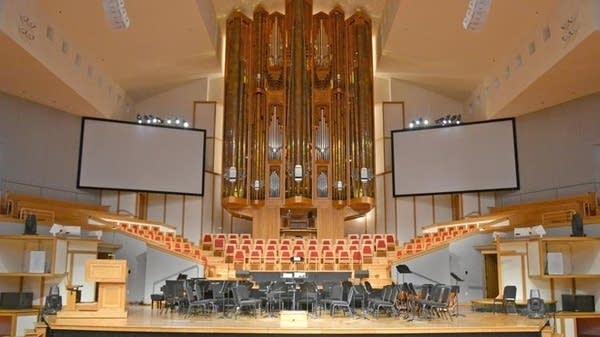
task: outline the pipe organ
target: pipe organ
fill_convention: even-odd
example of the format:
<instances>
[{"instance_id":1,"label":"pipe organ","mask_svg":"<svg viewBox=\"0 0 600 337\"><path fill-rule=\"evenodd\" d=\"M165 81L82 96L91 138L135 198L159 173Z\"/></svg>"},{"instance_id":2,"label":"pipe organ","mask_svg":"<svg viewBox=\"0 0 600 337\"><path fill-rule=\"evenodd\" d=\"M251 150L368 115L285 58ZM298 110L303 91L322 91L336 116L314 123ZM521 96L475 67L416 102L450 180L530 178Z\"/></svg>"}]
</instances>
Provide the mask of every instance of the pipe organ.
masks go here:
<instances>
[{"instance_id":1,"label":"pipe organ","mask_svg":"<svg viewBox=\"0 0 600 337\"><path fill-rule=\"evenodd\" d=\"M285 13L268 13L261 7L256 8L251 19L240 12L232 13L226 23L225 86L224 100L222 204L228 211L253 218L254 237L275 237L286 235L287 217L292 216L296 225L305 213L315 228L306 228L306 234L319 237L338 237L344 234L344 217L366 213L374 207L374 149L372 32L370 17L360 11L347 18L341 8L336 7L328 14L321 12L313 15L312 0L285 0ZM294 228L293 235L303 234L302 228Z\"/></svg>"}]
</instances>

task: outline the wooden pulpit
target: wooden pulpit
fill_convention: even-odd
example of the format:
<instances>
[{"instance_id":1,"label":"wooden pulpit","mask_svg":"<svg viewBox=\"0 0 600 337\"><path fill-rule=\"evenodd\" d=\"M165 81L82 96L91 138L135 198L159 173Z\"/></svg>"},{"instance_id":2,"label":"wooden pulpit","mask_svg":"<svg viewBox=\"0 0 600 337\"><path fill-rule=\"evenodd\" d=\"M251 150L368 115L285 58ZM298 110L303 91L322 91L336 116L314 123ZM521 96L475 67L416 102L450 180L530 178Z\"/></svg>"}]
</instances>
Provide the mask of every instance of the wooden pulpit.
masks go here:
<instances>
[{"instance_id":1,"label":"wooden pulpit","mask_svg":"<svg viewBox=\"0 0 600 337\"><path fill-rule=\"evenodd\" d=\"M74 310L70 304L57 313L57 322L66 319L81 319L85 318L98 319L119 319L127 317L126 304L126 292L127 264L127 260L95 260L87 260L85 264L85 280L88 282L96 282L98 289L98 293L96 302L86 303L76 303Z\"/></svg>"}]
</instances>

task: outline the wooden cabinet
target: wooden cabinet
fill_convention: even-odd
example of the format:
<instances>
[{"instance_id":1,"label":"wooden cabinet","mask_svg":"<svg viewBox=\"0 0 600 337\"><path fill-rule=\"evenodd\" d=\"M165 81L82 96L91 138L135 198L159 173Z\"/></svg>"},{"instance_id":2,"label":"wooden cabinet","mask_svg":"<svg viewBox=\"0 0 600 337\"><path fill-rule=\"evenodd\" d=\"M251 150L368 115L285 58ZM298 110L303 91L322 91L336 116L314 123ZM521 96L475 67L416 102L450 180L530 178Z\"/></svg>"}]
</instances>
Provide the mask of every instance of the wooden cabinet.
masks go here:
<instances>
[{"instance_id":1,"label":"wooden cabinet","mask_svg":"<svg viewBox=\"0 0 600 337\"><path fill-rule=\"evenodd\" d=\"M24 336L25 329L33 328L38 317L39 309L43 304L50 286L55 285L61 281L66 274L67 262L67 244L66 240L50 236L36 235L0 235L0 289L4 292L28 292L33 293L33 308L23 309L0 309L0 335Z\"/></svg>"},{"instance_id":2,"label":"wooden cabinet","mask_svg":"<svg viewBox=\"0 0 600 337\"><path fill-rule=\"evenodd\" d=\"M0 309L0 336L25 336L25 330L34 328L38 317L39 309L35 308L30 309Z\"/></svg>"},{"instance_id":3,"label":"wooden cabinet","mask_svg":"<svg viewBox=\"0 0 600 337\"><path fill-rule=\"evenodd\" d=\"M552 237L535 240L530 240L527 246L527 250L529 266L529 276L539 276L545 278L559 279L560 278L600 278L600 238L592 237Z\"/></svg>"}]
</instances>

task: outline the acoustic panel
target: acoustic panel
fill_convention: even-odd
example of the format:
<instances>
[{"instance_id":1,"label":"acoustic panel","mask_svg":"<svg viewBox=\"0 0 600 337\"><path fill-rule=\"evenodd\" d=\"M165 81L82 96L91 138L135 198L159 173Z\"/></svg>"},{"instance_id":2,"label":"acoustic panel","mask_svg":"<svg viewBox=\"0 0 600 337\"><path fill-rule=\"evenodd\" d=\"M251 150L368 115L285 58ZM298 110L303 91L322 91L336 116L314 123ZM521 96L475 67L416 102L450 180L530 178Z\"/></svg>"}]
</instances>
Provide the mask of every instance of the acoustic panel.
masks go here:
<instances>
[{"instance_id":1,"label":"acoustic panel","mask_svg":"<svg viewBox=\"0 0 600 337\"><path fill-rule=\"evenodd\" d=\"M446 127L436 127L420 129L409 129L392 131L393 180L394 196L422 195L496 190L519 189L515 127L513 118L490 121L464 124Z\"/></svg>"},{"instance_id":2,"label":"acoustic panel","mask_svg":"<svg viewBox=\"0 0 600 337\"><path fill-rule=\"evenodd\" d=\"M83 118L81 131L78 188L94 188L199 195L203 195L206 131L199 129L186 129L91 118Z\"/></svg>"}]
</instances>

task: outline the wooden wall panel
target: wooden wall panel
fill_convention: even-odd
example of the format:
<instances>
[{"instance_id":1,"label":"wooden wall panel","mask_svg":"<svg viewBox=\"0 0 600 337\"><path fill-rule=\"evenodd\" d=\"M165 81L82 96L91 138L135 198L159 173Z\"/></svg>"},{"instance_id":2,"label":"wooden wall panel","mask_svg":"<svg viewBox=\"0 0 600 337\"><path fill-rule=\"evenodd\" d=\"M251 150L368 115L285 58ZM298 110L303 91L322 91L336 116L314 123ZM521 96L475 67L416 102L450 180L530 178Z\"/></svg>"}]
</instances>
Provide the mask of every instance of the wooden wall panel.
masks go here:
<instances>
[{"instance_id":1,"label":"wooden wall panel","mask_svg":"<svg viewBox=\"0 0 600 337\"><path fill-rule=\"evenodd\" d=\"M165 209L164 222L176 228L178 232L187 237L186 233L184 229L183 218L183 208L184 204L182 195L167 194L165 197Z\"/></svg>"},{"instance_id":2,"label":"wooden wall panel","mask_svg":"<svg viewBox=\"0 0 600 337\"><path fill-rule=\"evenodd\" d=\"M443 194L441 195L434 195L434 217L433 222L437 223L440 222L452 221L452 209L451 194Z\"/></svg>"},{"instance_id":3,"label":"wooden wall panel","mask_svg":"<svg viewBox=\"0 0 600 337\"><path fill-rule=\"evenodd\" d=\"M202 231L201 227L202 223L200 219L202 218L203 210L202 203L203 199L208 199L195 196L185 196L184 201L184 212L183 219L185 234L184 232L186 238L193 242L199 243L201 239Z\"/></svg>"},{"instance_id":4,"label":"wooden wall panel","mask_svg":"<svg viewBox=\"0 0 600 337\"><path fill-rule=\"evenodd\" d=\"M395 212L396 216L397 236L397 242L407 242L414 238L415 232L415 228L414 219L415 215L414 210L414 203L412 197L401 197L395 199L396 203L396 208Z\"/></svg>"},{"instance_id":5,"label":"wooden wall panel","mask_svg":"<svg viewBox=\"0 0 600 337\"><path fill-rule=\"evenodd\" d=\"M110 190L102 190L101 193L101 204L109 207L109 211L112 212L116 213L118 208L119 198L118 191Z\"/></svg>"},{"instance_id":6,"label":"wooden wall panel","mask_svg":"<svg viewBox=\"0 0 600 337\"><path fill-rule=\"evenodd\" d=\"M433 198L430 194L426 196L415 196L415 220L416 230L415 235L421 235L423 226L429 225L433 223Z\"/></svg>"},{"instance_id":7,"label":"wooden wall panel","mask_svg":"<svg viewBox=\"0 0 600 337\"><path fill-rule=\"evenodd\" d=\"M165 222L165 195L156 193L148 193L147 219L152 221Z\"/></svg>"}]
</instances>

